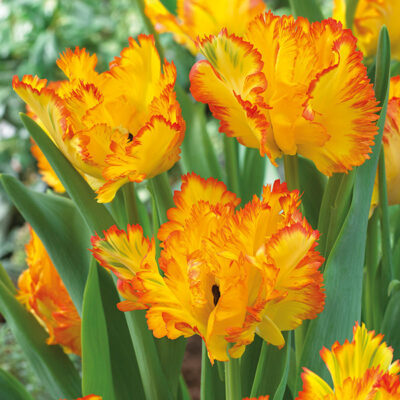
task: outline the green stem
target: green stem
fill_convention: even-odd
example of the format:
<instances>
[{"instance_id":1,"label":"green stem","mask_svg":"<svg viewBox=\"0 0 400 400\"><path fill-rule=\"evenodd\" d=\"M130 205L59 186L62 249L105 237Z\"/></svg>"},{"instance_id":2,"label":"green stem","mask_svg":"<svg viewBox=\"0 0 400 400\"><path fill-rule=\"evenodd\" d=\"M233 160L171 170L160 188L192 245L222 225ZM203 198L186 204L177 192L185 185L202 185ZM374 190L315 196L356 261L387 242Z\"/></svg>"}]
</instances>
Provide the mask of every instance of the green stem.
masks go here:
<instances>
[{"instance_id":1,"label":"green stem","mask_svg":"<svg viewBox=\"0 0 400 400\"><path fill-rule=\"evenodd\" d=\"M137 205L135 191L133 183L126 183L122 189L123 193L125 206L126 216L126 223L131 224L139 224L140 222Z\"/></svg>"},{"instance_id":2,"label":"green stem","mask_svg":"<svg viewBox=\"0 0 400 400\"><path fill-rule=\"evenodd\" d=\"M140 370L141 377L147 400L170 400L172 397L167 380L162 370L158 353L150 330L148 330L144 312L139 311L134 311L125 313L128 326L132 337L137 360Z\"/></svg>"},{"instance_id":3,"label":"green stem","mask_svg":"<svg viewBox=\"0 0 400 400\"><path fill-rule=\"evenodd\" d=\"M240 359L229 358L229 361L225 362L225 380L226 396L226 400L242 400L241 393L241 386L240 363Z\"/></svg>"},{"instance_id":4,"label":"green stem","mask_svg":"<svg viewBox=\"0 0 400 400\"><path fill-rule=\"evenodd\" d=\"M241 195L240 191L239 174L238 151L238 145L236 139L224 135L224 143L225 163L228 187L232 191L236 193L240 197Z\"/></svg>"},{"instance_id":5,"label":"green stem","mask_svg":"<svg viewBox=\"0 0 400 400\"><path fill-rule=\"evenodd\" d=\"M286 179L287 186L290 191L295 190L300 190L300 186L298 170L298 159L297 155L284 155L283 157L284 161L285 181Z\"/></svg>"},{"instance_id":6,"label":"green stem","mask_svg":"<svg viewBox=\"0 0 400 400\"><path fill-rule=\"evenodd\" d=\"M265 174L266 168L266 162L265 158L261 157L258 149L246 148L245 151L244 165L241 177L242 184L242 204L245 204L252 199L252 198L255 193L258 197L261 193L264 181Z\"/></svg>"},{"instance_id":7,"label":"green stem","mask_svg":"<svg viewBox=\"0 0 400 400\"><path fill-rule=\"evenodd\" d=\"M145 12L145 7L144 0L136 0L136 5L137 3L138 10L144 22L147 33L153 35L155 43L155 45L159 54L161 60L165 59L164 58L164 52L159 40L159 36L154 27L154 26L150 20L147 16Z\"/></svg>"},{"instance_id":8,"label":"green stem","mask_svg":"<svg viewBox=\"0 0 400 400\"><path fill-rule=\"evenodd\" d=\"M388 202L386 182L385 160L384 155L384 150L382 146L379 159L379 165L378 169L379 173L379 205L381 220L382 253L382 263L383 271L385 276L385 280L388 284L392 279L393 274L392 259L392 255L390 239L390 226L388 208Z\"/></svg>"},{"instance_id":9,"label":"green stem","mask_svg":"<svg viewBox=\"0 0 400 400\"><path fill-rule=\"evenodd\" d=\"M345 18L346 22L346 26L345 27L352 30L354 18L356 11L358 3L358 0L346 0L346 14Z\"/></svg>"},{"instance_id":10,"label":"green stem","mask_svg":"<svg viewBox=\"0 0 400 400\"><path fill-rule=\"evenodd\" d=\"M157 209L160 224L161 224L167 221L167 210L175 206L171 189L169 182L168 176L166 172L165 172L153 178L149 182L149 187L154 197Z\"/></svg>"}]
</instances>

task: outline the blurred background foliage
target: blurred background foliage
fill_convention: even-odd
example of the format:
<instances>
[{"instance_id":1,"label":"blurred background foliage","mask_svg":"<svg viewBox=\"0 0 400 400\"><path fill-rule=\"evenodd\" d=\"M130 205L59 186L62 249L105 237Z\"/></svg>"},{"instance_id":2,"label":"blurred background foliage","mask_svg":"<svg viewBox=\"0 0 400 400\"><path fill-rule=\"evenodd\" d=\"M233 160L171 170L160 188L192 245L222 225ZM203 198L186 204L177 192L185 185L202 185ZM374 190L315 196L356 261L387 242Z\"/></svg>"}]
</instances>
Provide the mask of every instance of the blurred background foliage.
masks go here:
<instances>
[{"instance_id":1,"label":"blurred background foliage","mask_svg":"<svg viewBox=\"0 0 400 400\"><path fill-rule=\"evenodd\" d=\"M14 94L11 84L13 75L33 74L50 81L63 79L63 75L56 65L57 58L66 48L85 47L89 52L98 54L98 72L105 70L112 59L126 46L128 37L135 37L140 33L145 32L144 24L138 12L135 0L0 0L0 172L14 175L27 185L41 191L47 189L37 172L36 163L30 153L30 140L27 132L23 127L18 114L24 107L20 99ZM22 270L26 268L24 246L28 239L28 230L18 213L0 189L0 262L4 265L15 282ZM35 399L46 400L50 398L30 369L29 365L14 340L6 324L1 323L0 328L0 367L11 373L24 383ZM171 35L165 34L161 38L167 60L173 60L177 68L179 85L187 89L189 85L188 77L190 69L194 62L193 56L186 50L174 43ZM290 13L288 0L268 0L266 4L278 14L286 14ZM325 15L330 16L332 0L320 0ZM218 124L211 120L209 126L212 136L217 137ZM166 5L171 11L176 8L176 0L165 0Z\"/></svg>"}]
</instances>

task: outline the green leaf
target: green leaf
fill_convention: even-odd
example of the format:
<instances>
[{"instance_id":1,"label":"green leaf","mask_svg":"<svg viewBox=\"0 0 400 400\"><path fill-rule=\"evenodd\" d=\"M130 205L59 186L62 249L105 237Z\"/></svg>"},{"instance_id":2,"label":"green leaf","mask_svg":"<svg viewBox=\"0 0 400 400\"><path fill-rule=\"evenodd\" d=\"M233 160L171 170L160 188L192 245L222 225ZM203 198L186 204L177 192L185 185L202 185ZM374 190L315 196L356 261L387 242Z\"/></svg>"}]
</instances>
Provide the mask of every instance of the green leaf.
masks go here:
<instances>
[{"instance_id":1,"label":"green leaf","mask_svg":"<svg viewBox=\"0 0 400 400\"><path fill-rule=\"evenodd\" d=\"M79 313L81 314L83 294L89 266L90 254L87 249L90 247L89 232L83 219L72 202L68 199L56 195L37 193L27 188L12 176L2 175L0 181L5 190L14 204L42 241L47 251L70 295Z\"/></svg>"},{"instance_id":2,"label":"green leaf","mask_svg":"<svg viewBox=\"0 0 400 400\"><path fill-rule=\"evenodd\" d=\"M84 395L94 394L101 395L104 399L117 400L131 400L134 393L136 398L145 398L135 354L133 348L124 314L116 306L119 301L119 297L110 274L100 267L93 261L91 265L84 296L82 326L82 387Z\"/></svg>"},{"instance_id":3,"label":"green leaf","mask_svg":"<svg viewBox=\"0 0 400 400\"><path fill-rule=\"evenodd\" d=\"M376 96L383 106L378 123L379 132L375 139L372 156L361 166L357 168L355 179L351 205L344 223L327 261L324 276L326 299L324 311L315 319L310 322L301 359L300 366L309 368L323 378L328 379L328 372L318 352L324 347L330 348L335 341L342 343L346 338L351 339L354 322L361 319L361 299L366 236L370 204L380 150L387 106L387 92L389 80L390 46L386 28L384 26L381 31L378 49L376 88Z\"/></svg>"},{"instance_id":4,"label":"green leaf","mask_svg":"<svg viewBox=\"0 0 400 400\"><path fill-rule=\"evenodd\" d=\"M176 15L177 7L177 1L175 0L161 0L161 1L164 5L171 13Z\"/></svg>"},{"instance_id":5,"label":"green leaf","mask_svg":"<svg viewBox=\"0 0 400 400\"><path fill-rule=\"evenodd\" d=\"M284 334L286 345L281 349L275 346L263 342L262 348L250 397L257 397L263 395L268 394L275 400L282 400L287 383L289 369L291 341L291 337L290 332L284 332Z\"/></svg>"},{"instance_id":6,"label":"green leaf","mask_svg":"<svg viewBox=\"0 0 400 400\"><path fill-rule=\"evenodd\" d=\"M220 379L219 375L218 366L215 364L212 366L210 362L205 344L203 341L202 346L202 354L201 373L201 377L200 396L201 400L217 400L225 398L225 387L224 382Z\"/></svg>"},{"instance_id":7,"label":"green leaf","mask_svg":"<svg viewBox=\"0 0 400 400\"><path fill-rule=\"evenodd\" d=\"M177 85L176 87L177 97L182 109L182 115L186 122L186 131L184 140L181 147L182 167L184 173L194 172L204 178L213 177L218 180L222 180L222 172L213 146L207 132L206 121L205 105L199 103L195 103L183 89Z\"/></svg>"},{"instance_id":8,"label":"green leaf","mask_svg":"<svg viewBox=\"0 0 400 400\"><path fill-rule=\"evenodd\" d=\"M391 296L385 312L380 332L385 335L384 339L394 350L394 358L395 360L400 358L400 332L399 328L400 314L400 290L398 289L393 292Z\"/></svg>"},{"instance_id":9,"label":"green leaf","mask_svg":"<svg viewBox=\"0 0 400 400\"><path fill-rule=\"evenodd\" d=\"M44 385L55 398L65 397L76 398L81 396L79 375L69 358L58 345L47 345L46 342L48 335L42 327L30 313L17 301L13 295L1 281L0 284L0 309L12 331L17 341L25 353L38 377L40 378Z\"/></svg>"},{"instance_id":10,"label":"green leaf","mask_svg":"<svg viewBox=\"0 0 400 400\"><path fill-rule=\"evenodd\" d=\"M92 231L99 232L107 229L115 223L111 215L104 205L98 203L95 199L95 194L93 191L82 177L55 145L46 133L42 130L40 126L25 114L21 114L21 119L26 128L45 156L70 196L77 206L82 216Z\"/></svg>"},{"instance_id":11,"label":"green leaf","mask_svg":"<svg viewBox=\"0 0 400 400\"><path fill-rule=\"evenodd\" d=\"M13 283L3 265L0 262L0 281L3 282L3 283L12 294L16 294L16 289Z\"/></svg>"},{"instance_id":12,"label":"green leaf","mask_svg":"<svg viewBox=\"0 0 400 400\"><path fill-rule=\"evenodd\" d=\"M293 14L296 18L300 16L307 18L311 22L320 21L324 19L323 14L316 0L288 0L291 7Z\"/></svg>"},{"instance_id":13,"label":"green leaf","mask_svg":"<svg viewBox=\"0 0 400 400\"><path fill-rule=\"evenodd\" d=\"M8 373L2 369L0 369L0 398L7 400L34 400L32 396L28 393L22 384L12 375Z\"/></svg>"},{"instance_id":14,"label":"green leaf","mask_svg":"<svg viewBox=\"0 0 400 400\"><path fill-rule=\"evenodd\" d=\"M242 392L243 396L249 396L252 388L255 375L257 369L257 365L260 355L263 343L264 343L263 339L257 335L255 335L253 342L247 346L245 351L241 358L241 370L247 372L242 374Z\"/></svg>"}]
</instances>

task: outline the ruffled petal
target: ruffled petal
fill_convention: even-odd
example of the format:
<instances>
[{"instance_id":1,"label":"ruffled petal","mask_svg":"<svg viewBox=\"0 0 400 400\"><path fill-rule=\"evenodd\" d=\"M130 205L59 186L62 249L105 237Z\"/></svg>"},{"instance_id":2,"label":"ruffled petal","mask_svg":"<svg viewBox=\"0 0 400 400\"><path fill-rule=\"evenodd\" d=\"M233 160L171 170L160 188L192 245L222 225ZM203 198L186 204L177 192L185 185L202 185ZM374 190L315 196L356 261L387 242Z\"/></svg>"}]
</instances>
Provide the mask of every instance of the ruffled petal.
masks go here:
<instances>
[{"instance_id":1,"label":"ruffled petal","mask_svg":"<svg viewBox=\"0 0 400 400\"><path fill-rule=\"evenodd\" d=\"M101 238L97 235L91 237L92 248L92 253L102 266L112 271L121 279L132 279L139 270L148 268L157 270L157 265L155 259L154 241L151 241L143 236L143 231L140 225L128 225L126 232L118 229L115 225L103 232L105 238Z\"/></svg>"},{"instance_id":2,"label":"ruffled petal","mask_svg":"<svg viewBox=\"0 0 400 400\"><path fill-rule=\"evenodd\" d=\"M310 119L323 125L330 136L329 140L321 147L306 145L299 146L299 153L313 160L319 170L328 176L335 172L345 172L353 166L361 165L369 156L377 130L375 122L378 118L377 113L378 109L372 86L366 75L366 70L362 62L362 54L356 50L356 40L349 34L344 34L342 38L335 43L333 50L338 53L339 63L323 71L311 84L309 88L309 99L306 105L306 109Z\"/></svg>"},{"instance_id":3,"label":"ruffled petal","mask_svg":"<svg viewBox=\"0 0 400 400\"><path fill-rule=\"evenodd\" d=\"M184 229L185 221L190 218L190 212L192 208L200 199L204 202L206 202L211 206L229 207L233 209L241 202L233 192L228 191L226 185L211 177L206 180L193 173L186 175L182 176L182 183L180 191L175 191L174 196L174 202L177 207L167 210L167 216L169 221L163 224L160 228L158 234L159 240L163 241L167 239L171 232Z\"/></svg>"},{"instance_id":4,"label":"ruffled petal","mask_svg":"<svg viewBox=\"0 0 400 400\"><path fill-rule=\"evenodd\" d=\"M225 30L216 37L210 37L199 42L200 51L209 59L197 62L190 72L191 91L196 100L208 104L213 115L220 120L220 131L230 136L237 138L239 142L249 147L258 148L262 154L271 152L265 145L268 135L270 135L268 118L266 114L267 105L263 103L260 95L268 86L262 70L263 65L260 54L253 48L251 44L234 35L228 35Z\"/></svg>"}]
</instances>

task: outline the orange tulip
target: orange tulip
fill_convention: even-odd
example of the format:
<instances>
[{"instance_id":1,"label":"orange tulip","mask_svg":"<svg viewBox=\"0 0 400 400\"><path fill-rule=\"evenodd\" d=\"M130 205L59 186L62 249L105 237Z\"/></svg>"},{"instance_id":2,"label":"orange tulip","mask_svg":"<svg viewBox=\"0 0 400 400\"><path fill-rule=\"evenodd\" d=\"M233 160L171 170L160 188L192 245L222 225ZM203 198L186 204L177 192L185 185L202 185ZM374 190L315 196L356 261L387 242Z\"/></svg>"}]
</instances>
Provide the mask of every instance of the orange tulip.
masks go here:
<instances>
[{"instance_id":1,"label":"orange tulip","mask_svg":"<svg viewBox=\"0 0 400 400\"><path fill-rule=\"evenodd\" d=\"M140 226L129 226L126 232L113 227L104 233L105 238L92 237L93 254L104 267L114 272L119 279L117 288L126 300L118 305L121 310L147 309L148 326L158 338L166 336L171 339L198 334L204 339L211 360L227 361L228 343L234 344L229 350L231 357L239 358L256 333L271 344L281 347L286 343L281 332L294 329L305 319L313 319L323 310L324 296L322 288L322 275L318 269L324 260L316 250L318 232L313 230L298 210L300 202L298 191L289 192L284 184L275 181L274 187L264 186L262 201L256 196L243 209L235 210L240 200L221 183L212 178L205 180L193 174L183 177L182 189L174 195L175 208L168 210L168 222L161 226L158 235L163 249L158 263L164 274L160 274L156 261L154 241L144 238Z\"/></svg>"},{"instance_id":2,"label":"orange tulip","mask_svg":"<svg viewBox=\"0 0 400 400\"><path fill-rule=\"evenodd\" d=\"M190 73L191 91L196 100L208 104L212 113L220 122L220 131L236 139L245 146L259 149L262 156L267 155L273 163L282 154L293 155L297 153L312 160L320 171L328 176L336 172L345 172L355 166L361 165L369 156L377 130L377 103L362 60L362 53L356 50L356 40L348 30L343 30L341 24L331 19L310 24L305 18L279 17L269 12L254 18L242 38L223 30L220 34L199 39L196 45L207 60L197 61Z\"/></svg>"},{"instance_id":3,"label":"orange tulip","mask_svg":"<svg viewBox=\"0 0 400 400\"><path fill-rule=\"evenodd\" d=\"M35 317L39 322L49 332L48 344L60 344L66 352L72 352L78 355L81 355L81 319L64 285L45 248L39 238L31 228L31 241L26 245L27 263L29 268L22 273L19 278L18 283L19 288L17 298Z\"/></svg>"},{"instance_id":4,"label":"orange tulip","mask_svg":"<svg viewBox=\"0 0 400 400\"><path fill-rule=\"evenodd\" d=\"M357 45L363 53L365 57L373 57L376 53L380 29L384 25L388 28L391 44L391 54L393 58L400 59L400 25L398 22L398 16L400 13L400 3L396 0L358 0L357 6L355 12L352 30L358 40ZM334 0L334 4L333 17L346 25L346 0Z\"/></svg>"},{"instance_id":5,"label":"orange tulip","mask_svg":"<svg viewBox=\"0 0 400 400\"><path fill-rule=\"evenodd\" d=\"M346 341L342 346L337 342L333 345L331 351L325 348L320 353L332 377L333 383L333 390L327 383L314 373L305 368L302 375L303 383L303 391L299 393L297 400L379 400L400 399L400 383L398 374L400 370L400 364L398 360L392 363L393 350L382 341L383 335L374 335L374 331L368 332L364 324L360 327L357 323L353 330L353 342Z\"/></svg>"},{"instance_id":6,"label":"orange tulip","mask_svg":"<svg viewBox=\"0 0 400 400\"><path fill-rule=\"evenodd\" d=\"M110 65L110 70L100 74L95 71L97 60L95 55L90 56L84 49L68 50L61 56L57 63L69 80L46 86L46 81L30 76L24 76L21 81L14 75L13 84L14 90L27 104L37 120L60 150L86 179L98 195L98 202L110 202L120 187L130 181L138 182L155 176L171 168L179 158L180 148L184 134L185 126L174 90L176 75L175 66L165 61L163 67L151 36L139 35L139 43L130 38L129 46Z\"/></svg>"},{"instance_id":7,"label":"orange tulip","mask_svg":"<svg viewBox=\"0 0 400 400\"><path fill-rule=\"evenodd\" d=\"M155 26L156 30L161 33L166 32L171 32L177 42L186 46L193 54L198 53L194 41L200 36L216 34L223 28L227 27L230 31L240 35L246 30L251 20L257 15L265 10L265 3L261 0L220 0L216 1L210 0L183 0L178 3L177 16L170 13L165 7L160 0L145 0L145 12Z\"/></svg>"}]
</instances>

